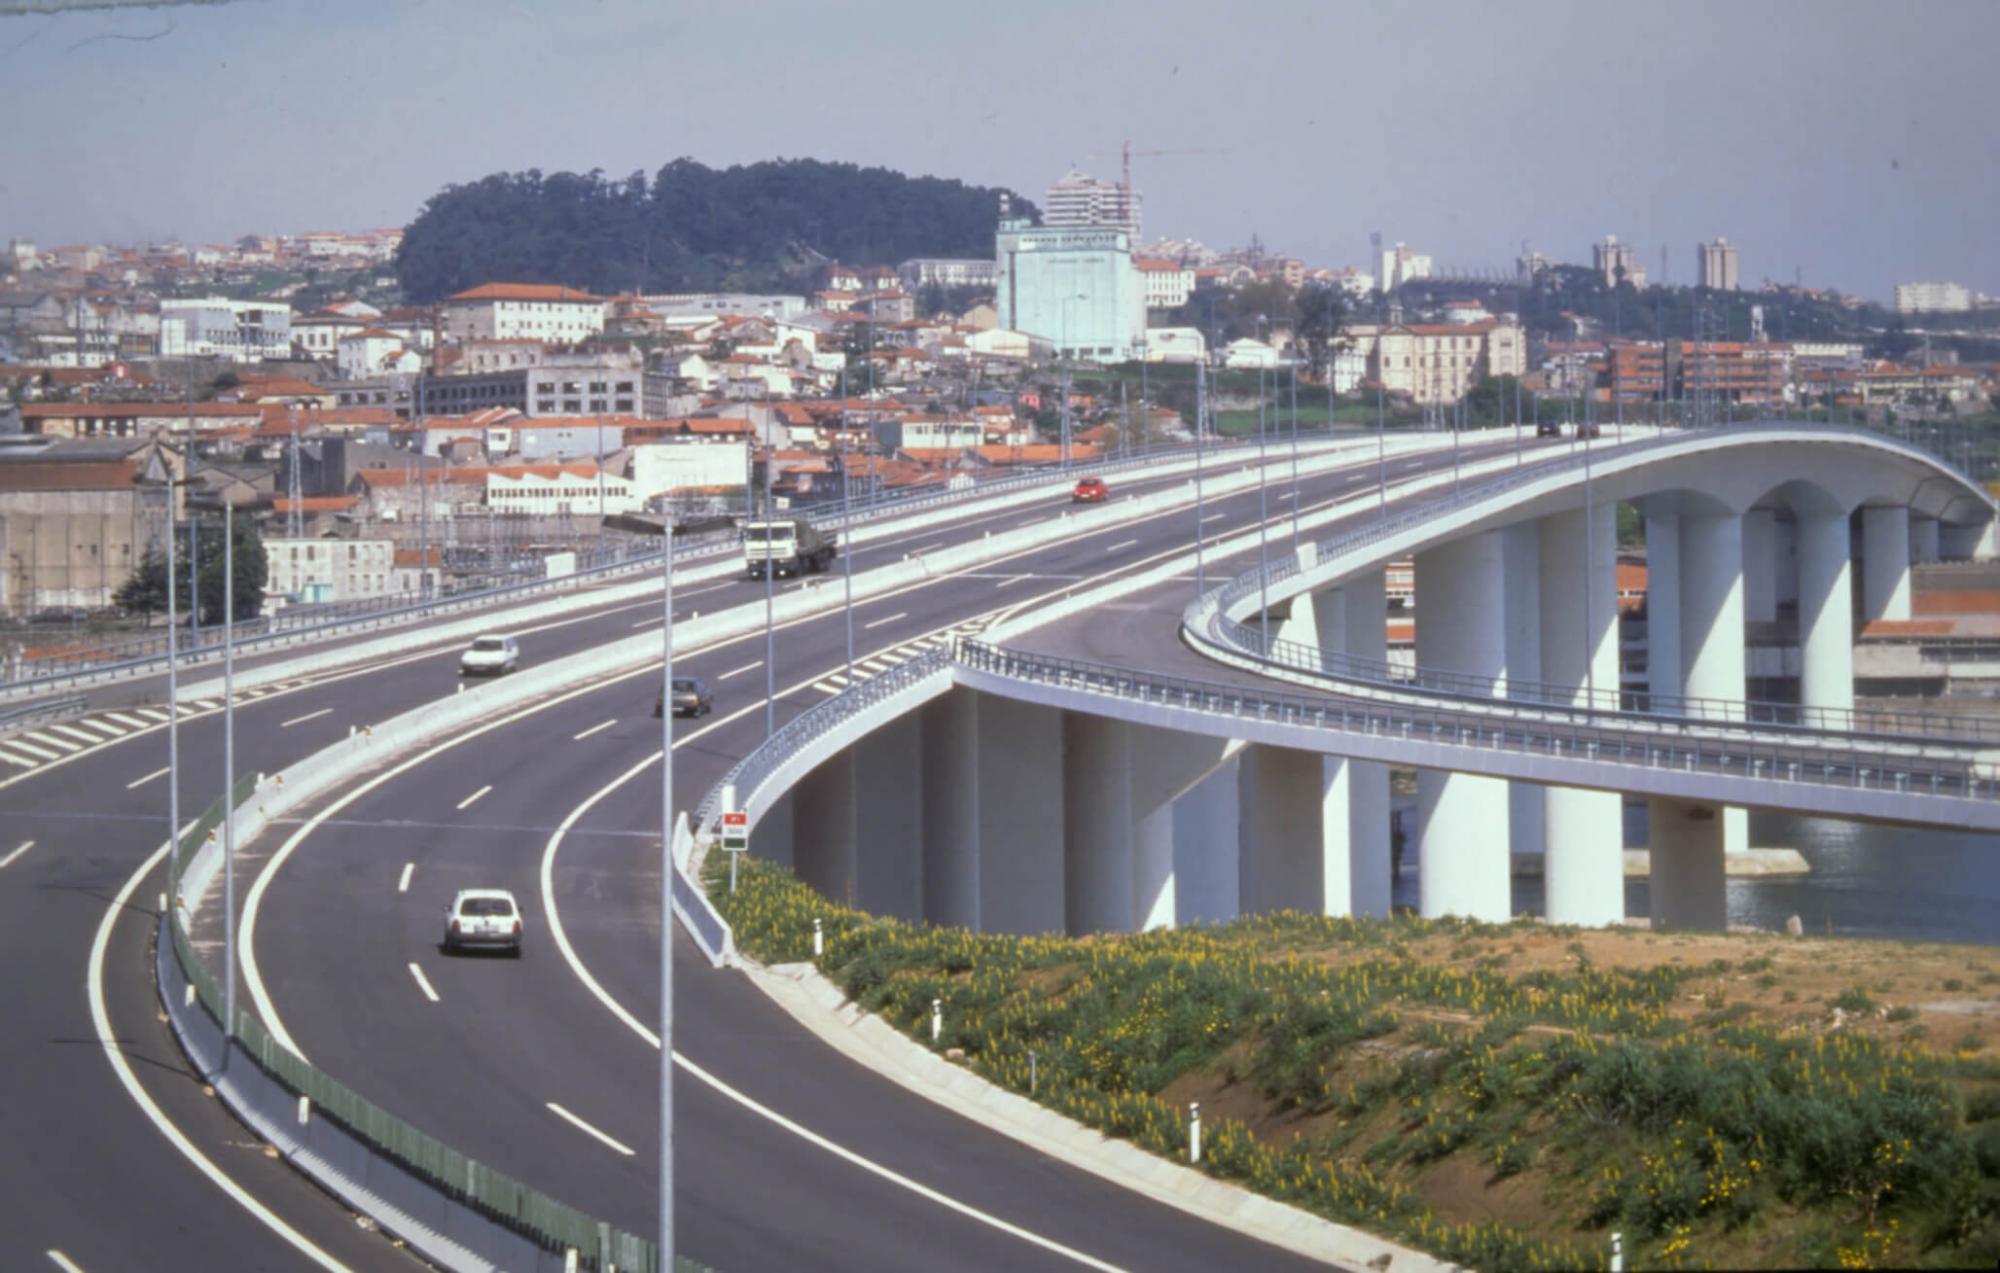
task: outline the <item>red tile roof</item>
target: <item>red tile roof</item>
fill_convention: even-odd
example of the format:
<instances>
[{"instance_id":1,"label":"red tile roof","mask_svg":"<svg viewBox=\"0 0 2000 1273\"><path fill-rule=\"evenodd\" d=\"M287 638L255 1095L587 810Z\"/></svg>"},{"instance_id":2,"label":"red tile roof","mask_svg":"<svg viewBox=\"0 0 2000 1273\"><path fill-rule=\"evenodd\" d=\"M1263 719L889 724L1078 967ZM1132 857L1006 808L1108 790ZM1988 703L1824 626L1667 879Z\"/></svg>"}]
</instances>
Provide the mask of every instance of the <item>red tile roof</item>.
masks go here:
<instances>
[{"instance_id":1,"label":"red tile roof","mask_svg":"<svg viewBox=\"0 0 2000 1273\"><path fill-rule=\"evenodd\" d=\"M562 302L589 304L603 303L603 298L575 289L560 285L512 283L488 283L455 294L448 298L450 302L515 301Z\"/></svg>"}]
</instances>

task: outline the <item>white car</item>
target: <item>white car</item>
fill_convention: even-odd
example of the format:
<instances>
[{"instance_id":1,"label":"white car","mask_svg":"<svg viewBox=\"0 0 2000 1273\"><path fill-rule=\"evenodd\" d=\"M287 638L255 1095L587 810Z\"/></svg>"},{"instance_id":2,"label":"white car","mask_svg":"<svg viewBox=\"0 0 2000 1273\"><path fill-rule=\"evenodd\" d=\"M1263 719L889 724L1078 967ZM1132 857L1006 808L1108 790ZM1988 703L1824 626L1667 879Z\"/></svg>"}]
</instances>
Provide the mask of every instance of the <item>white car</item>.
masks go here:
<instances>
[{"instance_id":1,"label":"white car","mask_svg":"<svg viewBox=\"0 0 2000 1273\"><path fill-rule=\"evenodd\" d=\"M472 947L490 947L504 949L517 958L521 955L523 927L521 912L512 893L501 889L463 889L458 892L446 912L443 945L445 953L453 954Z\"/></svg>"},{"instance_id":2,"label":"white car","mask_svg":"<svg viewBox=\"0 0 2000 1273\"><path fill-rule=\"evenodd\" d=\"M477 637L461 655L460 675L502 675L517 670L520 652L518 642L511 636L494 634Z\"/></svg>"}]
</instances>

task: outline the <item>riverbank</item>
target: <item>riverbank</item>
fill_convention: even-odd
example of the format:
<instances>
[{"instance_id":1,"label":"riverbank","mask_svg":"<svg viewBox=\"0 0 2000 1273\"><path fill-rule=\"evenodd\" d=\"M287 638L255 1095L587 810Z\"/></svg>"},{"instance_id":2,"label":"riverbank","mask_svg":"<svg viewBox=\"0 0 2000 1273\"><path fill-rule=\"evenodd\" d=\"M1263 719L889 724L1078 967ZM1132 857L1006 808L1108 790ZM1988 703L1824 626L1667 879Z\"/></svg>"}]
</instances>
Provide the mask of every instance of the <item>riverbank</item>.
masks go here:
<instances>
[{"instance_id":1,"label":"riverbank","mask_svg":"<svg viewBox=\"0 0 2000 1273\"><path fill-rule=\"evenodd\" d=\"M1480 1268L1599 1266L1619 1231L1631 1265L1993 1264L2000 1252L2000 959L1991 948L1738 934L1682 934L1405 920L1362 922L1287 915L1119 938L993 937L869 918L828 903L781 870L747 861L736 897L714 890L745 951L768 963L811 959L812 918L823 920L827 944L817 966L861 1005L928 1046L932 999L943 1001L940 1049L955 1048L984 1077L1163 1156L1185 1158L1187 1104L1201 1103L1206 1171L1324 1215Z\"/></svg>"}]
</instances>

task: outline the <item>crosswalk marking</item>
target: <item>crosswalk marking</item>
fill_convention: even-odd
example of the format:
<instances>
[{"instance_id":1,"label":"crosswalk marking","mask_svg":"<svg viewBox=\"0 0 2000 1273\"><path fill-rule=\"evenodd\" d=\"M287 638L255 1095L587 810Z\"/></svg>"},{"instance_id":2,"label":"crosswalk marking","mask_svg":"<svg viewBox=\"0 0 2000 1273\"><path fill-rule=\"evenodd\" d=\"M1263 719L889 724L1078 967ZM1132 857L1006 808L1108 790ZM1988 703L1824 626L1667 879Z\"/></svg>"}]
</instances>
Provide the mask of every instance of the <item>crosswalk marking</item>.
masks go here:
<instances>
[{"instance_id":1,"label":"crosswalk marking","mask_svg":"<svg viewBox=\"0 0 2000 1273\"><path fill-rule=\"evenodd\" d=\"M58 758L58 753L35 746L22 739L10 739L6 745L15 750L26 753L41 760L53 760Z\"/></svg>"},{"instance_id":2,"label":"crosswalk marking","mask_svg":"<svg viewBox=\"0 0 2000 1273\"><path fill-rule=\"evenodd\" d=\"M145 728L146 721L118 712L109 712L106 718L132 729ZM162 714L155 718L164 720L166 716Z\"/></svg>"},{"instance_id":3,"label":"crosswalk marking","mask_svg":"<svg viewBox=\"0 0 2000 1273\"><path fill-rule=\"evenodd\" d=\"M138 709L138 714L157 723L167 722L170 718L169 713L155 709L147 708Z\"/></svg>"},{"instance_id":4,"label":"crosswalk marking","mask_svg":"<svg viewBox=\"0 0 2000 1273\"><path fill-rule=\"evenodd\" d=\"M91 739L94 742L106 737L111 738L122 737L129 731L108 719L86 719L73 722L80 729L96 731L100 737Z\"/></svg>"},{"instance_id":5,"label":"crosswalk marking","mask_svg":"<svg viewBox=\"0 0 2000 1273\"><path fill-rule=\"evenodd\" d=\"M80 746L64 739L58 738L44 732L37 731L27 734L26 738L38 744L58 748L61 752L72 753L82 750Z\"/></svg>"},{"instance_id":6,"label":"crosswalk marking","mask_svg":"<svg viewBox=\"0 0 2000 1273\"><path fill-rule=\"evenodd\" d=\"M24 769L32 769L36 767L33 762L20 759L4 749L0 749L0 760Z\"/></svg>"},{"instance_id":7,"label":"crosswalk marking","mask_svg":"<svg viewBox=\"0 0 2000 1273\"><path fill-rule=\"evenodd\" d=\"M52 724L49 728L50 732L58 733L67 738L78 740L86 744L93 744L103 741L101 737L66 724Z\"/></svg>"}]
</instances>

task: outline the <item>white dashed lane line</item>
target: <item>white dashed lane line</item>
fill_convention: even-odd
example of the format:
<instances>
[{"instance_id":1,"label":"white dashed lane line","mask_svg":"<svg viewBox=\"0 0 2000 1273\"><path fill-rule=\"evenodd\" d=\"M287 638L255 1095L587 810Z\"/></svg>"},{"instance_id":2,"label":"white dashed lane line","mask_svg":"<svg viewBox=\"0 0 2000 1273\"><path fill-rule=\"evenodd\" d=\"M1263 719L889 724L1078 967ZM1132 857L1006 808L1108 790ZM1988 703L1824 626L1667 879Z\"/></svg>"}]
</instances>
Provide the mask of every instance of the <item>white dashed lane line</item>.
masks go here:
<instances>
[{"instance_id":1,"label":"white dashed lane line","mask_svg":"<svg viewBox=\"0 0 2000 1273\"><path fill-rule=\"evenodd\" d=\"M169 768L163 767L126 784L126 789L131 790L157 779L169 773Z\"/></svg>"},{"instance_id":2,"label":"white dashed lane line","mask_svg":"<svg viewBox=\"0 0 2000 1273\"><path fill-rule=\"evenodd\" d=\"M414 869L414 862L405 864L400 876L397 888L398 893L407 893Z\"/></svg>"},{"instance_id":3,"label":"white dashed lane line","mask_svg":"<svg viewBox=\"0 0 2000 1273\"><path fill-rule=\"evenodd\" d=\"M330 714L335 710L331 706L307 714L280 722L280 728L286 728L320 718Z\"/></svg>"},{"instance_id":4,"label":"white dashed lane line","mask_svg":"<svg viewBox=\"0 0 2000 1273\"><path fill-rule=\"evenodd\" d=\"M576 733L572 737L572 741L580 741L609 728L616 724L616 718L605 721Z\"/></svg>"},{"instance_id":5,"label":"white dashed lane line","mask_svg":"<svg viewBox=\"0 0 2000 1273\"><path fill-rule=\"evenodd\" d=\"M547 1102L547 1108L558 1116L623 1156L635 1156L635 1151L555 1102Z\"/></svg>"},{"instance_id":6,"label":"white dashed lane line","mask_svg":"<svg viewBox=\"0 0 2000 1273\"><path fill-rule=\"evenodd\" d=\"M0 858L0 869L4 869L33 848L36 842L32 840L23 842L15 849Z\"/></svg>"},{"instance_id":7,"label":"white dashed lane line","mask_svg":"<svg viewBox=\"0 0 2000 1273\"><path fill-rule=\"evenodd\" d=\"M480 788L459 802L456 807L461 812L482 798L493 789L490 784Z\"/></svg>"},{"instance_id":8,"label":"white dashed lane line","mask_svg":"<svg viewBox=\"0 0 2000 1273\"><path fill-rule=\"evenodd\" d=\"M864 629L870 630L908 617L908 612L899 612L863 625Z\"/></svg>"},{"instance_id":9,"label":"white dashed lane line","mask_svg":"<svg viewBox=\"0 0 2000 1273\"><path fill-rule=\"evenodd\" d=\"M440 1001L440 997L416 962L411 962L407 965L420 990L430 1002L436 1003Z\"/></svg>"}]
</instances>

